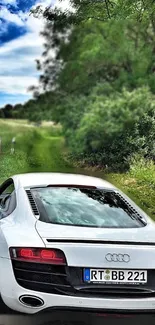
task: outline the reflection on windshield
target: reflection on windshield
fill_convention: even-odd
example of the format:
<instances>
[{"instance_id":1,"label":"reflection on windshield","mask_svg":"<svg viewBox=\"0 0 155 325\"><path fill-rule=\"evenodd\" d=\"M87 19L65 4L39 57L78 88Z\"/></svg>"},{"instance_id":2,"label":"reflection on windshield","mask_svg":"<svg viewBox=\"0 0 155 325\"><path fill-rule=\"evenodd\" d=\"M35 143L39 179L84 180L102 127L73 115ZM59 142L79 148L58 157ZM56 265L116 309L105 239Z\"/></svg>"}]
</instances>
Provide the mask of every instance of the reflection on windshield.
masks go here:
<instances>
[{"instance_id":1,"label":"reflection on windshield","mask_svg":"<svg viewBox=\"0 0 155 325\"><path fill-rule=\"evenodd\" d=\"M141 221L137 219L134 210L124 202L122 198L116 193L111 191L95 190L84 188L81 189L77 188L43 188L41 189L33 190L32 192L35 198L39 203L39 207L41 207L41 216L40 220L50 223L65 225L83 226L88 227L111 228L133 228L142 226Z\"/></svg>"}]
</instances>

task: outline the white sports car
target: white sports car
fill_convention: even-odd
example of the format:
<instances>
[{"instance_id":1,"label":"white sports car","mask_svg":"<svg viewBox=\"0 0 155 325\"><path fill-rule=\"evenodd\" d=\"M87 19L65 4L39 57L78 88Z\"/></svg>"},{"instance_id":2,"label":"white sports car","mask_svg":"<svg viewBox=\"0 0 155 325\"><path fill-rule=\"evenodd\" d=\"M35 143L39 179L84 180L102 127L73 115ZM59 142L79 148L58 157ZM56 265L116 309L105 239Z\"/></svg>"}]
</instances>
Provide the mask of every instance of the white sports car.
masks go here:
<instances>
[{"instance_id":1,"label":"white sports car","mask_svg":"<svg viewBox=\"0 0 155 325\"><path fill-rule=\"evenodd\" d=\"M17 175L10 178L0 186L0 293L5 304L12 309L23 313L32 314L45 310L54 309L65 309L103 311L155 311L155 226L153 221L123 193L108 182L98 178L80 175L55 173L38 173Z\"/></svg>"}]
</instances>

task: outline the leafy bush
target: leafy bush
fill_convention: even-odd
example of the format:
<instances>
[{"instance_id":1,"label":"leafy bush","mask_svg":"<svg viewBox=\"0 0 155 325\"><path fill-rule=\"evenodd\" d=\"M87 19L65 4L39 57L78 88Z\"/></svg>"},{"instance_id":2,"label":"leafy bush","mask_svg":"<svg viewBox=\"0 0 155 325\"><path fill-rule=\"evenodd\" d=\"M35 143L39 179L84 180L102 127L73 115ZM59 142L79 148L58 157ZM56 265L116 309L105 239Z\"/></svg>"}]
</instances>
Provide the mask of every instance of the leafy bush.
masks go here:
<instances>
[{"instance_id":1,"label":"leafy bush","mask_svg":"<svg viewBox=\"0 0 155 325\"><path fill-rule=\"evenodd\" d=\"M150 156L155 157L154 147L155 135L155 97L146 87L142 87L131 92L124 90L120 93L114 93L109 96L100 95L95 98L94 102L88 103L87 109L82 118L77 129L73 132L68 131L71 147L76 156L83 154L84 157L89 157L89 161L94 164L94 161L103 165L107 164L114 168L122 167L120 168L129 167L128 158L137 152L141 153L145 156Z\"/></svg>"}]
</instances>

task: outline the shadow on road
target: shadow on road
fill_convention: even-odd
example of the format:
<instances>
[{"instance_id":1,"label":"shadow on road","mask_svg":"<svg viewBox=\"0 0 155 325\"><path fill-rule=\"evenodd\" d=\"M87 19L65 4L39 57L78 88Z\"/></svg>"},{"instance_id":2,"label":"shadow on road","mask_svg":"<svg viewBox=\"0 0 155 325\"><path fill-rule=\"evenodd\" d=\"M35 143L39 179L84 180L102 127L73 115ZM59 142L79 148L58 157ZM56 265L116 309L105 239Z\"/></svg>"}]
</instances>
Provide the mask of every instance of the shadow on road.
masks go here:
<instances>
[{"instance_id":1,"label":"shadow on road","mask_svg":"<svg viewBox=\"0 0 155 325\"><path fill-rule=\"evenodd\" d=\"M84 312L62 311L55 311L44 313L33 315L32 316L19 314L11 310L0 300L0 325L41 325L129 325L133 324L138 325L155 325L155 314L119 314L97 313Z\"/></svg>"}]
</instances>

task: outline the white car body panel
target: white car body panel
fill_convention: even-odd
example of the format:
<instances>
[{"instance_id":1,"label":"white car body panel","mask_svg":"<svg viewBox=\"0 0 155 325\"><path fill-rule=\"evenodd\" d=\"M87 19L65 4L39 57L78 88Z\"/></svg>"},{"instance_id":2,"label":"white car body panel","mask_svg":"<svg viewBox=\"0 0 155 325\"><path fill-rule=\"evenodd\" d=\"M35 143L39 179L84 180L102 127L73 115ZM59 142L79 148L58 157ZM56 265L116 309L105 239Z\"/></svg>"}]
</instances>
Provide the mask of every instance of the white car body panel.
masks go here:
<instances>
[{"instance_id":1,"label":"white car body panel","mask_svg":"<svg viewBox=\"0 0 155 325\"><path fill-rule=\"evenodd\" d=\"M94 186L110 188L115 188L113 185L106 181L99 178L84 175L74 174L53 173L38 173L32 174L31 173L27 174L17 175L13 177L17 189L28 187L46 186L51 184L53 185L60 184L81 185Z\"/></svg>"},{"instance_id":2,"label":"white car body panel","mask_svg":"<svg viewBox=\"0 0 155 325\"><path fill-rule=\"evenodd\" d=\"M112 241L139 242L146 242L150 243L155 241L155 229L153 225L149 224L145 227L133 229L119 229L104 229L95 228L97 229L91 228L79 227L55 225L48 224L38 221L36 223L36 228L41 237L45 240L43 241L46 242L46 239L52 239L52 238L56 239L83 240L92 240L104 241Z\"/></svg>"},{"instance_id":3,"label":"white car body panel","mask_svg":"<svg viewBox=\"0 0 155 325\"><path fill-rule=\"evenodd\" d=\"M62 244L58 243L60 244L55 244L49 245L46 247L58 248L62 249L67 257L67 262L69 266L74 266L94 268L110 268L114 269L119 267L115 262L110 262L110 263L105 260L105 255L108 253L115 254L119 254L121 250L121 254L130 254L130 261L128 264L124 262L120 263L119 266L120 269L128 268L129 269L149 269L155 268L155 247L146 246L142 246L138 247L135 245L130 246L126 245L98 244L77 244L79 243L73 244ZM74 250L72 249L74 245ZM146 266L146 261L148 262Z\"/></svg>"},{"instance_id":4,"label":"white car body panel","mask_svg":"<svg viewBox=\"0 0 155 325\"><path fill-rule=\"evenodd\" d=\"M132 269L155 269L155 225L153 221L123 193L123 195L142 215L147 221L146 227L131 229L105 229L55 225L44 223L38 220L38 216L34 216L24 188L39 187L46 186L50 184L91 185L103 188L118 190L113 185L100 179L81 175L77 175L54 173L39 173L31 174L17 175L13 177L16 191L17 201L17 206L13 213L7 217L0 220L0 289L1 297L8 307L21 312L32 314L49 307L68 307L116 310L155 310L155 297L143 298L122 298L113 298L109 299L105 298L66 296L35 291L26 289L17 283L14 275L9 250L10 247L22 247L57 248L63 251L67 260L68 266L79 267L109 268ZM35 308L25 306L19 301L19 297L25 294L34 295L44 300L44 306ZM125 254L130 254L130 261L128 264L124 262L119 263L106 261L104 256L108 253ZM53 240L50 244L47 239Z\"/></svg>"}]
</instances>

